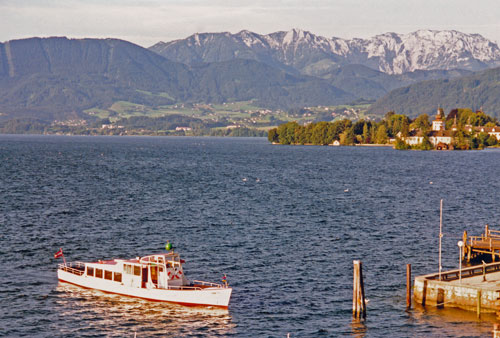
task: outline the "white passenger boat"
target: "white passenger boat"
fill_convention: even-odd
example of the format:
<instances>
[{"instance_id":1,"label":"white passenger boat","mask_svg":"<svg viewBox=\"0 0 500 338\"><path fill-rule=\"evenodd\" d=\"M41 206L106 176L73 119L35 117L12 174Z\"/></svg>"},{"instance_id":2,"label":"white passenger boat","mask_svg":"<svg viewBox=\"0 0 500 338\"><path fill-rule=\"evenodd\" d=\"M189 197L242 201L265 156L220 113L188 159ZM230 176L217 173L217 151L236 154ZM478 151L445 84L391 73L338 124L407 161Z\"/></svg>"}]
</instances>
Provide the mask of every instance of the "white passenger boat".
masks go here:
<instances>
[{"instance_id":1,"label":"white passenger boat","mask_svg":"<svg viewBox=\"0 0 500 338\"><path fill-rule=\"evenodd\" d=\"M171 251L166 253L150 255L133 259L117 259L94 262L75 262L59 264L58 269L58 280L86 288L99 290L105 292L140 298L153 301L160 301L180 304L190 306L210 306L224 308L228 307L232 289L227 285L227 281L223 280L224 284L219 284L195 280L189 281L183 273L183 262L178 254ZM60 255L54 257L59 257L63 254L61 248Z\"/></svg>"}]
</instances>

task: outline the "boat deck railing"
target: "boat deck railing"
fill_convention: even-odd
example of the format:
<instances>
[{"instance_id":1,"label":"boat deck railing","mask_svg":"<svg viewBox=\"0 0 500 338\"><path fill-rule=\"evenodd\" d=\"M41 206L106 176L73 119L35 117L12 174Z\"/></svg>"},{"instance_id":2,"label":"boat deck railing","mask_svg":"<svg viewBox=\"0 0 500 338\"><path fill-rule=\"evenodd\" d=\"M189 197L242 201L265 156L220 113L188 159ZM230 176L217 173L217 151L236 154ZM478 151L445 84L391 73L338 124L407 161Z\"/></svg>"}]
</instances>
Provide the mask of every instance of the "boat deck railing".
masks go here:
<instances>
[{"instance_id":1,"label":"boat deck railing","mask_svg":"<svg viewBox=\"0 0 500 338\"><path fill-rule=\"evenodd\" d=\"M72 262L60 264L58 264L58 269L74 274L80 276L84 274L85 270L85 263L76 261L78 262Z\"/></svg>"},{"instance_id":2,"label":"boat deck railing","mask_svg":"<svg viewBox=\"0 0 500 338\"><path fill-rule=\"evenodd\" d=\"M203 286L214 287L223 288L223 285L215 283L203 281L195 280L191 281L195 284L201 285Z\"/></svg>"},{"instance_id":3,"label":"boat deck railing","mask_svg":"<svg viewBox=\"0 0 500 338\"><path fill-rule=\"evenodd\" d=\"M195 285L191 285L185 286L187 285L177 286L169 286L168 289L173 290L202 290L209 287L223 288L224 287L220 284L203 281L194 280L191 282Z\"/></svg>"},{"instance_id":4,"label":"boat deck railing","mask_svg":"<svg viewBox=\"0 0 500 338\"><path fill-rule=\"evenodd\" d=\"M167 290L202 290L202 288L193 286L168 286Z\"/></svg>"}]
</instances>

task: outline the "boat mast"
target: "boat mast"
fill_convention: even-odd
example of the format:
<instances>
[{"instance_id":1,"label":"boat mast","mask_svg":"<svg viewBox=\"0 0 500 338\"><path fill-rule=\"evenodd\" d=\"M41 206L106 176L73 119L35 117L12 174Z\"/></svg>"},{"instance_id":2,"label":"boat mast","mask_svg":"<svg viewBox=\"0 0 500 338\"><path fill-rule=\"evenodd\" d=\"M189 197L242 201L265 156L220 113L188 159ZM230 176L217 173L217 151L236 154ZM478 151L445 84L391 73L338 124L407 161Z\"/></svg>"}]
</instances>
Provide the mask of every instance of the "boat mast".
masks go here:
<instances>
[{"instance_id":1,"label":"boat mast","mask_svg":"<svg viewBox=\"0 0 500 338\"><path fill-rule=\"evenodd\" d=\"M442 266L441 261L442 243L442 236L443 238L442 229L442 215L443 203L443 199L441 199L440 202L440 222L439 241L439 281L441 281L441 276Z\"/></svg>"}]
</instances>

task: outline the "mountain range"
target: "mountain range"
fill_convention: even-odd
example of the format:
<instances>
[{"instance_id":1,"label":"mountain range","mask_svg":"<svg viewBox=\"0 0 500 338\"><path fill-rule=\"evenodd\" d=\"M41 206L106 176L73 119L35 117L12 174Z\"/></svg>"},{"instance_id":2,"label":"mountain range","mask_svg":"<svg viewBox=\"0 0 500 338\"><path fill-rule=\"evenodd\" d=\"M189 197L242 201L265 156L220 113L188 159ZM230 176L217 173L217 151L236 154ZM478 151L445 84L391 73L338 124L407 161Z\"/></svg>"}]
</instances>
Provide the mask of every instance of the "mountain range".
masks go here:
<instances>
[{"instance_id":1,"label":"mountain range","mask_svg":"<svg viewBox=\"0 0 500 338\"><path fill-rule=\"evenodd\" d=\"M258 106L284 109L307 106L344 104L360 98L383 100L374 105L373 112L380 113L389 106L387 100L404 104L404 100L396 100L407 92L423 89L425 85L408 86L422 81L451 90L446 84L475 79L472 72L497 66L500 62L500 51L497 45L478 35L449 31L420 31L404 35L388 33L369 39L353 39L325 38L300 30L262 35L246 31L235 34L225 33L211 33L195 34L185 39L157 44L147 49L123 40L111 39L69 39L64 37L34 38L8 41L0 44L0 119L35 117L46 121L91 118L84 111L90 109L107 109L116 101L128 101L153 107L184 102L221 103L231 101L252 101ZM492 94L480 94L469 99L482 106L482 99L492 103L493 115L500 115L500 105L491 99ZM497 89L487 84L491 70L487 70L481 77L482 91ZM456 92L451 94L441 93L449 98L461 94Z\"/></svg>"},{"instance_id":2,"label":"mountain range","mask_svg":"<svg viewBox=\"0 0 500 338\"><path fill-rule=\"evenodd\" d=\"M185 39L158 43L148 48L171 60L187 64L227 61L235 59L252 59L285 69L315 76L325 76L333 70L346 65L355 64L363 65L387 74L401 74L418 70L436 70L464 69L473 71L500 66L500 50L498 45L477 34L467 34L456 31L421 30L407 34L386 33L367 39L356 39L326 38L296 28L287 32L281 31L262 36L245 30L235 34L227 33L197 33Z\"/></svg>"}]
</instances>

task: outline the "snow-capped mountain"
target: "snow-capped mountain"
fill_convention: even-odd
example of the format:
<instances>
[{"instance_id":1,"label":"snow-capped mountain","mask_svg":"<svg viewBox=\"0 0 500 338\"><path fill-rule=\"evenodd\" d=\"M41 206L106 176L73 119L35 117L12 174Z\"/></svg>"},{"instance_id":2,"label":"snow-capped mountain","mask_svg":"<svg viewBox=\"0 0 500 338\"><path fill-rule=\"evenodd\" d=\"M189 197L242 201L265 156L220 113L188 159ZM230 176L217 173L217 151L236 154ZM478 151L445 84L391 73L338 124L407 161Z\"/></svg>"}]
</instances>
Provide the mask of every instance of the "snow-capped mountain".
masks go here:
<instances>
[{"instance_id":1,"label":"snow-capped mountain","mask_svg":"<svg viewBox=\"0 0 500 338\"><path fill-rule=\"evenodd\" d=\"M456 69L477 70L500 65L500 50L497 44L477 34L467 34L456 31L421 30L407 34L386 33L367 39L354 39L328 38L315 35L307 31L295 29L286 32L282 31L264 35L257 34L245 30L235 34L227 33L197 33L185 39L159 43L149 48L171 60L191 64L226 61L239 58L258 60L272 65L291 69L305 74L321 76L336 68L349 64L360 64L390 74L400 74L417 70L430 70L439 69L443 70Z\"/></svg>"}]
</instances>

